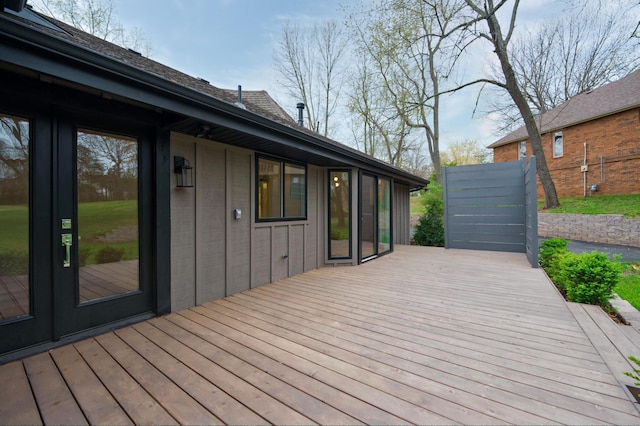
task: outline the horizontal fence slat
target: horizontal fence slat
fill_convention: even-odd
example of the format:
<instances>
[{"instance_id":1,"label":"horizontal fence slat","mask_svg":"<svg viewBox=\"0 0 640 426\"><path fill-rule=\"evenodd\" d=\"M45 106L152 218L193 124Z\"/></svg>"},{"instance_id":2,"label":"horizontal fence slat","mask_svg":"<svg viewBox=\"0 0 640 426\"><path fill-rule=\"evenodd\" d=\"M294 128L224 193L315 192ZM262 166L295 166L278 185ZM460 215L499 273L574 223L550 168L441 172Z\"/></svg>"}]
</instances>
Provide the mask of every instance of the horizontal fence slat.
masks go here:
<instances>
[{"instance_id":1,"label":"horizontal fence slat","mask_svg":"<svg viewBox=\"0 0 640 426\"><path fill-rule=\"evenodd\" d=\"M514 195L496 196L492 196L484 197L480 196L468 197L459 197L455 196L449 198L449 208L455 208L458 206L494 206L497 208L513 206L523 206L526 201L522 195L512 194Z\"/></svg>"},{"instance_id":2,"label":"horizontal fence slat","mask_svg":"<svg viewBox=\"0 0 640 426\"><path fill-rule=\"evenodd\" d=\"M454 208L449 208L447 212L447 216L469 215L488 216L516 216L522 218L524 221L525 215L523 204L520 205L515 205L503 206L499 209L497 209L493 206L458 206Z\"/></svg>"},{"instance_id":3,"label":"horizontal fence slat","mask_svg":"<svg viewBox=\"0 0 640 426\"><path fill-rule=\"evenodd\" d=\"M514 244L519 244L523 246L525 245L525 238L524 234L518 234L502 235L494 234L472 233L466 233L452 232L451 237L452 241L466 242L489 243Z\"/></svg>"},{"instance_id":4,"label":"horizontal fence slat","mask_svg":"<svg viewBox=\"0 0 640 426\"><path fill-rule=\"evenodd\" d=\"M471 189L481 190L483 191L487 188L495 188L509 186L516 188L521 188L522 186L520 182L516 181L508 181L509 176L500 177L496 177L492 175L488 176L472 176L468 179L462 180L454 180L448 181L448 190Z\"/></svg>"},{"instance_id":5,"label":"horizontal fence slat","mask_svg":"<svg viewBox=\"0 0 640 426\"><path fill-rule=\"evenodd\" d=\"M524 235L526 230L524 224L489 224L467 223L468 224L455 225L451 232L455 234L464 233L473 233L495 235Z\"/></svg>"},{"instance_id":6,"label":"horizontal fence slat","mask_svg":"<svg viewBox=\"0 0 640 426\"><path fill-rule=\"evenodd\" d=\"M451 227L455 227L466 224L489 225L498 225L503 226L518 225L522 225L523 223L521 216L447 216L446 219Z\"/></svg>"},{"instance_id":7,"label":"horizontal fence slat","mask_svg":"<svg viewBox=\"0 0 640 426\"><path fill-rule=\"evenodd\" d=\"M493 251L506 252L526 253L526 249L524 244L506 244L481 242L474 242L452 241L450 248Z\"/></svg>"}]
</instances>

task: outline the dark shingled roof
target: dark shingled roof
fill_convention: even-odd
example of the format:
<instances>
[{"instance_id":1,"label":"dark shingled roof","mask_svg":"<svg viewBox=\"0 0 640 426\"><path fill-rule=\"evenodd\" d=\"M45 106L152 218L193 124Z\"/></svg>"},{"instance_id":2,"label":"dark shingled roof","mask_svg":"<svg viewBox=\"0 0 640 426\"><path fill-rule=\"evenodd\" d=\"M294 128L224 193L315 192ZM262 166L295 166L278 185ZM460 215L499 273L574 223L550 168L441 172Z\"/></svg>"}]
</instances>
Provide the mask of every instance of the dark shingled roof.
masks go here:
<instances>
[{"instance_id":1,"label":"dark shingled roof","mask_svg":"<svg viewBox=\"0 0 640 426\"><path fill-rule=\"evenodd\" d=\"M53 18L37 13L41 17L54 24L54 26L46 26L38 25L32 21L24 19L23 23L32 26L36 26L41 30L72 43L99 53L141 70L155 75L180 85L233 104L237 101L237 91L218 88L199 78L191 76L144 56L137 52L119 46L84 32ZM296 125L296 121L274 101L266 91L243 91L242 95L244 104L247 110L287 125ZM58 27L62 31L56 31L54 27Z\"/></svg>"},{"instance_id":2,"label":"dark shingled roof","mask_svg":"<svg viewBox=\"0 0 640 426\"><path fill-rule=\"evenodd\" d=\"M596 89L576 95L566 102L548 111L537 118L540 133L543 134L613 114L640 106L640 70L636 70L620 80L604 85ZM528 135L524 125L488 146L488 148L494 148L511 143L528 139Z\"/></svg>"}]
</instances>

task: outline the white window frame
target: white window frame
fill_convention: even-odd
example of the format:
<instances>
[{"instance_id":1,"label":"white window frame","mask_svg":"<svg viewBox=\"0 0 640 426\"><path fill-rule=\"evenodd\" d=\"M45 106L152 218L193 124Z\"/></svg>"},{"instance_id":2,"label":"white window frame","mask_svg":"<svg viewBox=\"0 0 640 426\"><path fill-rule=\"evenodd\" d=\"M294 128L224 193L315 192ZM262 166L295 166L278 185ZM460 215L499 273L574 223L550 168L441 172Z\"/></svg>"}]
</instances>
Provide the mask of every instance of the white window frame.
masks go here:
<instances>
[{"instance_id":1,"label":"white window frame","mask_svg":"<svg viewBox=\"0 0 640 426\"><path fill-rule=\"evenodd\" d=\"M558 158L563 156L563 133L562 131L558 131L553 133L552 146L553 158Z\"/></svg>"},{"instance_id":2,"label":"white window frame","mask_svg":"<svg viewBox=\"0 0 640 426\"><path fill-rule=\"evenodd\" d=\"M519 146L518 159L526 159L526 140L519 142Z\"/></svg>"}]
</instances>

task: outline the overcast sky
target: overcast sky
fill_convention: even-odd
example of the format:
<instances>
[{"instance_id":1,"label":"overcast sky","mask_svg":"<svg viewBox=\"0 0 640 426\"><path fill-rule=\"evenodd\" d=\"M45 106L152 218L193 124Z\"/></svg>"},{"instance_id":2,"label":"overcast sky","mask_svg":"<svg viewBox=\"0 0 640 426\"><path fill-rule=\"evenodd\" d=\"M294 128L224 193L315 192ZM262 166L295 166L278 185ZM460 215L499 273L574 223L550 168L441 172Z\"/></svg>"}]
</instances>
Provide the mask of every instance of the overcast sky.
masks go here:
<instances>
[{"instance_id":1,"label":"overcast sky","mask_svg":"<svg viewBox=\"0 0 640 426\"><path fill-rule=\"evenodd\" d=\"M302 26L331 19L343 20L341 5L359 0L114 0L118 20L129 28L138 27L146 34L152 45L151 57L156 60L193 76L200 77L219 87L233 89L240 85L247 90L267 90L285 109L294 115L296 100L288 99L276 82L277 75L273 65L273 54L280 38L283 24L287 22L298 23ZM448 96L442 101L441 124L441 145L445 147L448 142L474 139L486 146L499 138L492 134L490 121L478 116L471 117L478 89L470 89L454 96ZM520 11L521 25L531 25L557 13L565 2L558 0L523 0ZM348 144L350 135L337 134L335 138Z\"/></svg>"}]
</instances>

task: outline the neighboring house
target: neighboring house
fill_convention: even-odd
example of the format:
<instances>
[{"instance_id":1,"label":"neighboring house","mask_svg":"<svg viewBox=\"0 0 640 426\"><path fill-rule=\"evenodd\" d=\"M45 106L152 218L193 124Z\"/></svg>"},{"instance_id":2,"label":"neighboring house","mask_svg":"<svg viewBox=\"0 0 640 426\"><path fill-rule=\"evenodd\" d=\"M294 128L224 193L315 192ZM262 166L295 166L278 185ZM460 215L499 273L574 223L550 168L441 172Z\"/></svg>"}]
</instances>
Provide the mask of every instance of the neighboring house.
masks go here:
<instances>
[{"instance_id":1,"label":"neighboring house","mask_svg":"<svg viewBox=\"0 0 640 426\"><path fill-rule=\"evenodd\" d=\"M538 122L547 164L559 197L578 197L586 195L640 193L640 69L619 80L590 91L575 96L568 101L539 116ZM494 151L494 162L513 161L532 154L526 130L524 126L505 136L489 146ZM543 197L544 193L538 185L538 196Z\"/></svg>"},{"instance_id":2,"label":"neighboring house","mask_svg":"<svg viewBox=\"0 0 640 426\"><path fill-rule=\"evenodd\" d=\"M142 56L25 9L23 0L5 1L0 16L0 208L0 362L14 351L101 330L130 321L165 314L324 266L355 265L393 251L394 244L409 244L409 194L426 186L429 182L301 127L264 92L245 92L240 105L236 90L222 90Z\"/></svg>"}]
</instances>

